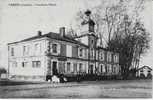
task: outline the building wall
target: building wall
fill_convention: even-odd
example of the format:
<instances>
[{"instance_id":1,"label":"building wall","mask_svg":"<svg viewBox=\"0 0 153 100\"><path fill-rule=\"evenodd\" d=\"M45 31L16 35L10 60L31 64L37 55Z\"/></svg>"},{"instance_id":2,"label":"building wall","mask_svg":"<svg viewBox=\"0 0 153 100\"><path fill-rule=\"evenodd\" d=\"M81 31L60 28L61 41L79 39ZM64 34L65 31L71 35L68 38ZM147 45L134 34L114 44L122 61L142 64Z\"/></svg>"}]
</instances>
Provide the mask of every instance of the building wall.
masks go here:
<instances>
[{"instance_id":1,"label":"building wall","mask_svg":"<svg viewBox=\"0 0 153 100\"><path fill-rule=\"evenodd\" d=\"M109 75L118 75L120 67L119 66L119 54L104 50L105 49L98 49L94 47L95 42L96 42L93 37L90 37L90 48L81 45L63 41L52 39L46 38L29 41L19 43L11 44L9 46L9 71L10 75L25 76L42 76L44 81L46 75L53 75L53 62L57 62L57 72L60 74L70 75L83 74L88 74ZM40 61L42 66L38 67L33 67L33 61ZM90 60L91 56L91 49L93 49L94 55L93 53L94 57ZM11 52L11 48L14 48L14 54L12 57ZM23 62L28 62L27 66L23 67ZM82 55L79 54L82 52ZM57 50L53 49L56 48ZM94 40L94 42L91 41ZM67 64L70 63L70 65Z\"/></svg>"},{"instance_id":2,"label":"building wall","mask_svg":"<svg viewBox=\"0 0 153 100\"><path fill-rule=\"evenodd\" d=\"M15 76L30 76L32 77L43 76L41 77L45 76L46 72L45 73L46 69L46 61L45 52L47 48L46 47L46 39L35 39L37 40L23 42L19 43L10 44L8 45L9 49L8 53L9 57L8 56L9 64L9 73L10 77ZM14 48L13 52L14 50L13 56L12 53L12 48ZM40 66L37 66L38 65Z\"/></svg>"}]
</instances>

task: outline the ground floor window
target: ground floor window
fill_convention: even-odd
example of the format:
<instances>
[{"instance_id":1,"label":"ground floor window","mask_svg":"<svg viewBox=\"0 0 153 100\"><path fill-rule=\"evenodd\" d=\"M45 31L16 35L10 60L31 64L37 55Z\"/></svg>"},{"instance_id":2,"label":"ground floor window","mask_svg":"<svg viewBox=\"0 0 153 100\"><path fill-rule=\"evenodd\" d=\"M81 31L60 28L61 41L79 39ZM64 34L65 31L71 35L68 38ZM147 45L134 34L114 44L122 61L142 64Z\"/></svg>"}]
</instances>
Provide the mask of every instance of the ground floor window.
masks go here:
<instances>
[{"instance_id":1,"label":"ground floor window","mask_svg":"<svg viewBox=\"0 0 153 100\"><path fill-rule=\"evenodd\" d=\"M12 67L17 67L17 62L15 61L13 62L12 63Z\"/></svg>"},{"instance_id":2,"label":"ground floor window","mask_svg":"<svg viewBox=\"0 0 153 100\"><path fill-rule=\"evenodd\" d=\"M118 71L117 67L118 66L114 65L112 71L113 73L117 73Z\"/></svg>"},{"instance_id":3,"label":"ground floor window","mask_svg":"<svg viewBox=\"0 0 153 100\"><path fill-rule=\"evenodd\" d=\"M41 67L41 62L39 61L32 61L32 67L37 68Z\"/></svg>"},{"instance_id":4,"label":"ground floor window","mask_svg":"<svg viewBox=\"0 0 153 100\"><path fill-rule=\"evenodd\" d=\"M83 64L81 63L79 63L79 72L82 72L83 70Z\"/></svg>"},{"instance_id":5,"label":"ground floor window","mask_svg":"<svg viewBox=\"0 0 153 100\"><path fill-rule=\"evenodd\" d=\"M70 72L70 67L71 63L69 62L67 62L67 72Z\"/></svg>"},{"instance_id":6,"label":"ground floor window","mask_svg":"<svg viewBox=\"0 0 153 100\"><path fill-rule=\"evenodd\" d=\"M100 64L99 68L99 72L102 73L104 73L106 71L105 66L104 64Z\"/></svg>"},{"instance_id":7,"label":"ground floor window","mask_svg":"<svg viewBox=\"0 0 153 100\"><path fill-rule=\"evenodd\" d=\"M77 63L73 63L73 71L76 72L77 72Z\"/></svg>"},{"instance_id":8,"label":"ground floor window","mask_svg":"<svg viewBox=\"0 0 153 100\"><path fill-rule=\"evenodd\" d=\"M112 72L112 67L109 63L107 66L107 72L110 73Z\"/></svg>"},{"instance_id":9,"label":"ground floor window","mask_svg":"<svg viewBox=\"0 0 153 100\"><path fill-rule=\"evenodd\" d=\"M22 62L22 67L27 67L28 63L29 62Z\"/></svg>"}]
</instances>

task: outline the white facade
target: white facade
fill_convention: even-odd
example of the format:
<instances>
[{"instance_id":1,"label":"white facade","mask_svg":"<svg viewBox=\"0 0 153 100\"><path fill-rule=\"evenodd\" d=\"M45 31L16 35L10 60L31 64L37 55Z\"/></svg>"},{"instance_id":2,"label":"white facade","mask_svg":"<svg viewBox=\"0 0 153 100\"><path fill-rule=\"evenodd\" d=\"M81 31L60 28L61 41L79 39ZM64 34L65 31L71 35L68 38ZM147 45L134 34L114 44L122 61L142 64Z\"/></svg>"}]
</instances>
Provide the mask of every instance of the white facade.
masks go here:
<instances>
[{"instance_id":1,"label":"white facade","mask_svg":"<svg viewBox=\"0 0 153 100\"><path fill-rule=\"evenodd\" d=\"M29 41L18 43L13 44L9 44L9 49L8 54L9 52L9 59L8 57L9 63L9 75L12 76L17 75L21 76L19 75L28 76L44 76L46 73L46 61L45 63L46 59L45 55L46 45L46 40L44 39L38 39L30 41Z\"/></svg>"}]
</instances>

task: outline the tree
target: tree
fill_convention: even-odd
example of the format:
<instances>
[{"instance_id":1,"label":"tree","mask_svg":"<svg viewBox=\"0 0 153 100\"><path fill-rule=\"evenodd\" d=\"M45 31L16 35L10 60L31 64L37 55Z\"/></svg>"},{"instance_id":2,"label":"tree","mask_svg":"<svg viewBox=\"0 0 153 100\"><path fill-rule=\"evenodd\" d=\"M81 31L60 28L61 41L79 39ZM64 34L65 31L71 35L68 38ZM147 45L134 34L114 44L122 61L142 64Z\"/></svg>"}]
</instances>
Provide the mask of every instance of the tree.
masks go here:
<instances>
[{"instance_id":1,"label":"tree","mask_svg":"<svg viewBox=\"0 0 153 100\"><path fill-rule=\"evenodd\" d=\"M149 34L144 27L144 26L140 21L140 20L133 23L132 20L128 19L128 21L123 21L122 24L126 26L124 27L120 27L120 31L118 31L118 34L117 34L112 38L108 44L108 49L117 52L119 52L120 56L120 65L122 66L121 69L122 76L125 78L127 78L130 72L137 72L133 70L135 70L138 69L139 63L141 57L149 48L150 36ZM126 34L123 34L124 33Z\"/></svg>"}]
</instances>

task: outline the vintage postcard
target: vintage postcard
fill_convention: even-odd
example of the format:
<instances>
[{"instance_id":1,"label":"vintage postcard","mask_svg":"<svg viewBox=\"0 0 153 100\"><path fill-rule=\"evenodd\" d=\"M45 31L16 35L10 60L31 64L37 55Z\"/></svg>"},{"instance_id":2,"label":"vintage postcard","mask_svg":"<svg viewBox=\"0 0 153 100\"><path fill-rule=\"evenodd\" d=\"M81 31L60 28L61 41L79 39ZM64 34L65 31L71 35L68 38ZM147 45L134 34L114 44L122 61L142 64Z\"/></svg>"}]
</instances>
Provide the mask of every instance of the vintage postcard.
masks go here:
<instances>
[{"instance_id":1,"label":"vintage postcard","mask_svg":"<svg viewBox=\"0 0 153 100\"><path fill-rule=\"evenodd\" d=\"M37 98L60 99L82 99L123 98L152 98L152 92L153 56L152 58L153 50L153 32L152 28L153 4L153 0L0 0L0 98Z\"/></svg>"}]
</instances>

